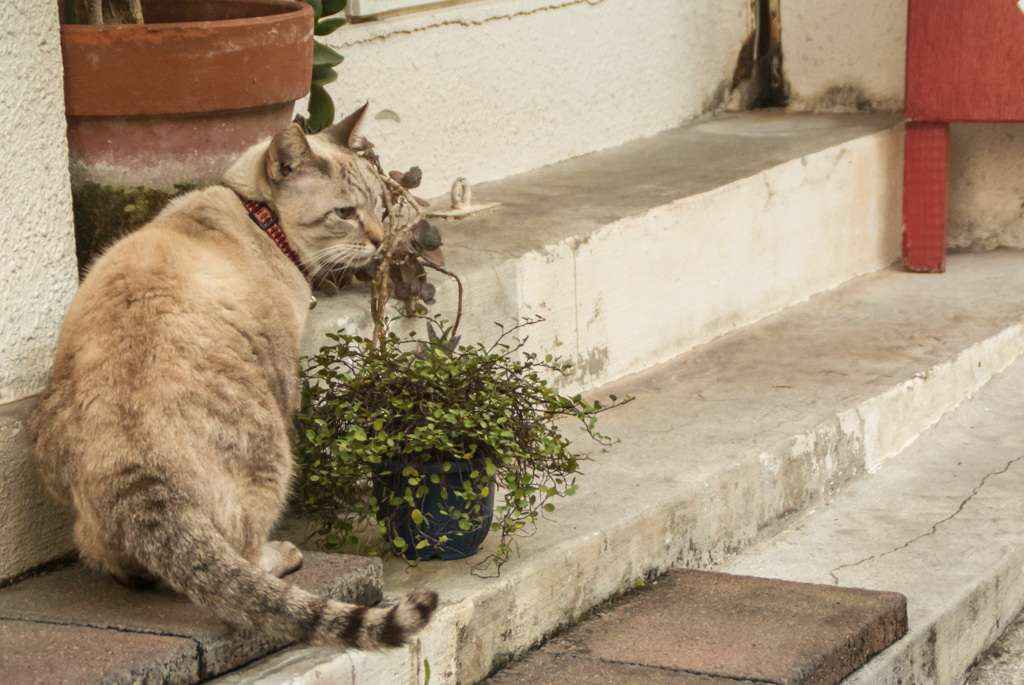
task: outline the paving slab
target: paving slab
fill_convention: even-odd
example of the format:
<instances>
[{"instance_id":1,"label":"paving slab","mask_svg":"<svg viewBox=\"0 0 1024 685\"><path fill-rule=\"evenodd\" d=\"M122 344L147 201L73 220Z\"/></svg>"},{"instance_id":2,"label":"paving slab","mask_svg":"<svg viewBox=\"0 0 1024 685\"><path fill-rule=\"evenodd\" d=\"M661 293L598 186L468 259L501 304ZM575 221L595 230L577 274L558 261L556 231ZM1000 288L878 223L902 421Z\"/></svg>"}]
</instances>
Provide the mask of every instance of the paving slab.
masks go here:
<instances>
[{"instance_id":1,"label":"paving slab","mask_svg":"<svg viewBox=\"0 0 1024 685\"><path fill-rule=\"evenodd\" d=\"M902 641L848 679L849 685L894 685L909 683L959 684L978 655L994 641L1024 606L1024 434L1024 361L1018 360L917 440L881 471L852 480L830 504L800 518L792 527L723 566L723 570L808 582L827 583L899 591L908 597L910 632Z\"/></svg>"},{"instance_id":2,"label":"paving slab","mask_svg":"<svg viewBox=\"0 0 1024 685\"><path fill-rule=\"evenodd\" d=\"M32 626L61 626L93 629L103 645L113 646L124 636L123 663L134 663L132 653L135 645L141 641L146 645L145 653L137 656L137 661L151 661L150 667L158 672L164 668L167 682L197 682L189 679L192 671L204 678L223 673L286 646L289 642L246 631L237 631L186 599L166 589L132 590L121 585L110 577L78 564L31 578L0 591L0 618L27 631ZM351 603L371 605L381 599L382 566L379 559L332 554L306 553L300 570L285 577L286 581L315 593ZM26 659L32 654L42 662L53 659L44 641L29 641L21 658ZM192 670L182 671L176 664L189 658L193 663ZM165 637L171 639L146 642L143 636ZM68 631L77 638L81 633Z\"/></svg>"},{"instance_id":3,"label":"paving slab","mask_svg":"<svg viewBox=\"0 0 1024 685\"><path fill-rule=\"evenodd\" d=\"M907 629L906 598L898 594L688 570L674 570L597 618L590 619L547 644L540 652L587 657L589 670L598 673L598 661L608 664L636 665L678 673L687 678L695 674L724 679L788 685L834 685L904 634ZM516 664L491 682L497 684L529 682L517 676L523 666ZM561 662L553 676L568 678L568 672L580 667L576 662ZM614 682L613 668L605 674L605 682Z\"/></svg>"},{"instance_id":4,"label":"paving slab","mask_svg":"<svg viewBox=\"0 0 1024 685\"><path fill-rule=\"evenodd\" d=\"M0 681L8 685L126 685L168 683L196 683L200 681L198 646L192 639L106 630L84 627L0 619Z\"/></svg>"},{"instance_id":5,"label":"paving slab","mask_svg":"<svg viewBox=\"0 0 1024 685\"><path fill-rule=\"evenodd\" d=\"M761 682L706 675L626 663L617 663L575 654L563 654L539 651L508 669L500 672L485 682L491 685L536 685L542 683L550 685L765 685Z\"/></svg>"}]
</instances>

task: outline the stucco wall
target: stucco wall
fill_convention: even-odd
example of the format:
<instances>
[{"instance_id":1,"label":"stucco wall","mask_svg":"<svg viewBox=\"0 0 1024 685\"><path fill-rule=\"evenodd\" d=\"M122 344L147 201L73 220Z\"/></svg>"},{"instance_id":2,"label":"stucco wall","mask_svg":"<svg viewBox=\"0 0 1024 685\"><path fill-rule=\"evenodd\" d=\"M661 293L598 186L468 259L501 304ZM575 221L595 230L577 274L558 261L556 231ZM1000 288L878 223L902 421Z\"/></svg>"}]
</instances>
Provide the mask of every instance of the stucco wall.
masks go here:
<instances>
[{"instance_id":1,"label":"stucco wall","mask_svg":"<svg viewBox=\"0 0 1024 685\"><path fill-rule=\"evenodd\" d=\"M16 0L0 3L0 136L4 152L0 159L0 231L5 249L0 274L0 305L3 314L0 329L0 581L68 549L67 517L53 506L29 469L25 422L32 404L28 397L40 390L49 373L61 321L77 283L63 105L61 65L56 3L51 0Z\"/></svg>"},{"instance_id":2,"label":"stucco wall","mask_svg":"<svg viewBox=\"0 0 1024 685\"><path fill-rule=\"evenodd\" d=\"M343 27L329 40L345 57L338 81L328 87L340 109L348 111L369 98L377 118L365 130L392 168L420 165L424 171L423 196L443 195L459 175L476 182L497 179L666 130L719 107L739 49L749 29L749 0L485 0Z\"/></svg>"},{"instance_id":3,"label":"stucco wall","mask_svg":"<svg viewBox=\"0 0 1024 685\"><path fill-rule=\"evenodd\" d=\"M784 71L790 90L791 109L814 110L848 108L901 109L904 97L907 0L861 0L857 2L823 2L819 0L784 0L780 6Z\"/></svg>"},{"instance_id":4,"label":"stucco wall","mask_svg":"<svg viewBox=\"0 0 1024 685\"><path fill-rule=\"evenodd\" d=\"M998 247L1024 248L1024 124L953 124L950 133L950 177L948 201L948 244L950 248L990 249Z\"/></svg>"},{"instance_id":5,"label":"stucco wall","mask_svg":"<svg viewBox=\"0 0 1024 685\"><path fill-rule=\"evenodd\" d=\"M62 89L62 75L55 3L49 0L17 0L0 4L0 64L0 136L5 152L0 158L0 225L4 238L4 269L0 270L0 291L3 295L3 324L0 328L0 403L10 402L38 391L48 374L60 322L76 284L70 193L67 184L67 156Z\"/></svg>"}]
</instances>

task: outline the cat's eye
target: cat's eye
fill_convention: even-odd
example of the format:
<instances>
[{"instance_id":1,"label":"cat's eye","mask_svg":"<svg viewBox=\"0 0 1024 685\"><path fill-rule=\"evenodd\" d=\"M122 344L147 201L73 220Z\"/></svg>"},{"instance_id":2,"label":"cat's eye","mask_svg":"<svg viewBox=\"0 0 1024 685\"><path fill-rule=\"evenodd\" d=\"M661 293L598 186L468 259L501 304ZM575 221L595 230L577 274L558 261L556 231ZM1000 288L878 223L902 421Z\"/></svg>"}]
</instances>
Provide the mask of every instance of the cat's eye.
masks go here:
<instances>
[{"instance_id":1,"label":"cat's eye","mask_svg":"<svg viewBox=\"0 0 1024 685\"><path fill-rule=\"evenodd\" d=\"M337 216L344 220L353 220L357 218L357 212L356 208L352 207L344 207L340 208L336 208L335 212Z\"/></svg>"}]
</instances>

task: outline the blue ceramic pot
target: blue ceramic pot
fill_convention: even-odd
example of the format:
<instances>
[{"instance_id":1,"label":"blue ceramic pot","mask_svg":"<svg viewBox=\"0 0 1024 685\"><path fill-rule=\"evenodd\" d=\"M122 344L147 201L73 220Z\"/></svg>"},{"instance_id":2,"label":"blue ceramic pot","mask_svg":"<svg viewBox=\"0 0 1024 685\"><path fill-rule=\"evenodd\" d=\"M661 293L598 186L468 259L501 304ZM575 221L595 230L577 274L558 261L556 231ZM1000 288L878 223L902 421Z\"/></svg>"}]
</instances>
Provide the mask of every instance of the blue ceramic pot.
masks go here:
<instances>
[{"instance_id":1,"label":"blue ceramic pot","mask_svg":"<svg viewBox=\"0 0 1024 685\"><path fill-rule=\"evenodd\" d=\"M413 508L404 501L394 507L389 502L391 495L405 493L408 479L401 472L410 464L394 461L383 461L375 472L373 494L380 503L378 519L386 521L389 538L400 537L410 544L403 556L411 560L426 560L434 558L449 560L465 558L476 554L489 531L493 519L495 488L493 480L488 486L489 494L481 503L484 514L477 525L469 530L462 530L457 523L442 513L442 507L449 508L466 504L454 492L473 470L483 470L486 461L482 458L471 460L450 459L450 471L444 472L440 463L414 465L423 478L421 482L427 487L427 493L416 503L425 518L419 525L412 520ZM442 483L434 484L428 477L434 473L442 476ZM422 540L432 541L427 545L416 549ZM442 544L435 543L444 535L448 540ZM442 489L446 489L447 499L442 498Z\"/></svg>"}]
</instances>

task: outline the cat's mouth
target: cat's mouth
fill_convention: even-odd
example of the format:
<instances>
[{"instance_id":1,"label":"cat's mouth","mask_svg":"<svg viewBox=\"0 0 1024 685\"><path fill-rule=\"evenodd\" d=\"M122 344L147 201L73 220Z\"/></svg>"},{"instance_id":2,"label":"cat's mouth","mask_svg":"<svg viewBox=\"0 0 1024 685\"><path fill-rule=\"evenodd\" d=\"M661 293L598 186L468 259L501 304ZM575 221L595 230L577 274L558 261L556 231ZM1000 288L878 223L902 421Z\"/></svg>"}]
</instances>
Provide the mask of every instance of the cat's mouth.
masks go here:
<instances>
[{"instance_id":1,"label":"cat's mouth","mask_svg":"<svg viewBox=\"0 0 1024 685\"><path fill-rule=\"evenodd\" d=\"M313 254L307 263L308 272L315 276L339 269L344 270L358 270L369 266L373 263L378 252L377 248L371 245L349 245L334 245Z\"/></svg>"},{"instance_id":2,"label":"cat's mouth","mask_svg":"<svg viewBox=\"0 0 1024 685\"><path fill-rule=\"evenodd\" d=\"M347 265L354 268L358 268L366 266L373 262L379 251L377 247L370 245L364 245L360 251L353 254L349 263Z\"/></svg>"}]
</instances>

